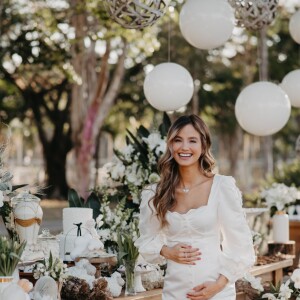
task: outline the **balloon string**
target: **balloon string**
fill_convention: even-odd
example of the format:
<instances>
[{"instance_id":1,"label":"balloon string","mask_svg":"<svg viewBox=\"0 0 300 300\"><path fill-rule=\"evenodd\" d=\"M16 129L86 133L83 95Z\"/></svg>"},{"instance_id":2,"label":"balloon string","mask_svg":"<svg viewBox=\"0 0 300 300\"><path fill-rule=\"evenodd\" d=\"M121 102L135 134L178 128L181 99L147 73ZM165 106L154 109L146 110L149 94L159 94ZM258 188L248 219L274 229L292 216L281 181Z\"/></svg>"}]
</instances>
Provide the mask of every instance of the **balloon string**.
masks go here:
<instances>
[{"instance_id":1,"label":"balloon string","mask_svg":"<svg viewBox=\"0 0 300 300\"><path fill-rule=\"evenodd\" d=\"M169 6L168 10L169 14L168 27L168 62L170 62L171 58L171 9Z\"/></svg>"},{"instance_id":2,"label":"balloon string","mask_svg":"<svg viewBox=\"0 0 300 300\"><path fill-rule=\"evenodd\" d=\"M258 54L257 52L258 57L257 61L259 74L259 80L262 81L267 81L268 79L268 55L267 36L267 26L264 26L263 28L259 30L258 35L258 48L257 46Z\"/></svg>"}]
</instances>

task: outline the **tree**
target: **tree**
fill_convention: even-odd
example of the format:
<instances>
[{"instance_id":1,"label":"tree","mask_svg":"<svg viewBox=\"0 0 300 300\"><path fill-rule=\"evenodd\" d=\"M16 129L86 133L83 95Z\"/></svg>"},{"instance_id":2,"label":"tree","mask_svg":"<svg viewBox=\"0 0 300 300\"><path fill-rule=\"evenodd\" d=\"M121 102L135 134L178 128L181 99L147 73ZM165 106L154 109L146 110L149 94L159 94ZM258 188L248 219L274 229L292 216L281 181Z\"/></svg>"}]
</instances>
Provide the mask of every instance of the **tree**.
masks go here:
<instances>
[{"instance_id":1,"label":"tree","mask_svg":"<svg viewBox=\"0 0 300 300\"><path fill-rule=\"evenodd\" d=\"M72 113L71 117L72 131L72 135L74 146L78 179L78 189L81 195L86 196L91 182L90 177L90 173L97 143L97 138L107 116L110 110L114 104L120 91L126 69L125 68L125 58L127 61L128 68L133 67L137 61L144 59L146 55L152 54L156 47L154 43L156 40L155 35L151 36L149 30L154 33L156 29L147 29L143 31L127 30L112 22L108 17L103 6L103 1L93 1L85 3L78 0L71 0L71 8L78 13L72 16L72 25L75 30L75 39L73 44L72 61L75 71L81 80L80 85L74 83L72 91ZM97 36L101 36L102 46L104 50L102 55L97 55L96 48L98 39ZM110 62L114 56L114 63ZM88 37L89 42L85 43ZM146 50L151 46L150 51Z\"/></svg>"},{"instance_id":2,"label":"tree","mask_svg":"<svg viewBox=\"0 0 300 300\"><path fill-rule=\"evenodd\" d=\"M66 48L65 35L59 30L57 26L64 14L61 10L57 10L46 5L45 1L29 1L22 6L18 1L4 0L1 15L1 25L0 75L3 86L11 88L7 90L2 89L2 109L4 109L7 120L16 115L9 112L19 110L18 114L23 118L31 115L35 122L39 137L42 144L47 179L46 192L51 197L57 197L66 196L68 188L65 173L66 155L72 147L69 122L69 113L71 101L68 91L70 89L69 72L64 67L64 63L69 56ZM10 95L15 99L11 99Z\"/></svg>"}]
</instances>

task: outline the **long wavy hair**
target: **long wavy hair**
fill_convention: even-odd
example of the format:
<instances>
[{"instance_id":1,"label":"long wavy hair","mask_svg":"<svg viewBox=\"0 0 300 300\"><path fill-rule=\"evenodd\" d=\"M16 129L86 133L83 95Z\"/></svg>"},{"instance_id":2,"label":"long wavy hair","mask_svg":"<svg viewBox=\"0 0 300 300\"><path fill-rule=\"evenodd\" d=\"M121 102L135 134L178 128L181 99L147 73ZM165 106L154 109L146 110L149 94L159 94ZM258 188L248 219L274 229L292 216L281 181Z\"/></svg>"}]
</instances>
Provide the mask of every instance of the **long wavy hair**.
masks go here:
<instances>
[{"instance_id":1,"label":"long wavy hair","mask_svg":"<svg viewBox=\"0 0 300 300\"><path fill-rule=\"evenodd\" d=\"M211 144L211 137L207 126L201 118L193 114L191 115L179 117L170 127L167 136L167 147L166 151L160 159L158 163L158 168L160 175L160 181L158 182L156 191L154 197L150 200L153 200L153 205L155 209L162 228L168 225L166 218L166 214L169 209L170 211L175 203L175 191L181 180L178 165L173 157L172 150L172 144L174 139L178 134L182 128L189 124L193 126L195 130L199 133L200 137L202 152L199 159L199 167L205 176L207 176L212 172L215 162L210 150Z\"/></svg>"}]
</instances>

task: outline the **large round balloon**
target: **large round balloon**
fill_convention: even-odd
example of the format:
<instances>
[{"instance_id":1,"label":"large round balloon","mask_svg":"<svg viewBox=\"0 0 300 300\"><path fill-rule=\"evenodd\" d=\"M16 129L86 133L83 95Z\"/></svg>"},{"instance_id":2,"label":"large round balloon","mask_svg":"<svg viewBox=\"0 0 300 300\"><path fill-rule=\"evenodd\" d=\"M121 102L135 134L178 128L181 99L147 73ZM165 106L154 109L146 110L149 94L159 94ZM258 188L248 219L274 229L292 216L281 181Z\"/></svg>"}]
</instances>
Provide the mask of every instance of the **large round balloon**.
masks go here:
<instances>
[{"instance_id":1,"label":"large round balloon","mask_svg":"<svg viewBox=\"0 0 300 300\"><path fill-rule=\"evenodd\" d=\"M300 11L299 9L291 18L289 24L289 30L290 34L294 41L300 44Z\"/></svg>"},{"instance_id":2,"label":"large round balloon","mask_svg":"<svg viewBox=\"0 0 300 300\"><path fill-rule=\"evenodd\" d=\"M296 107L300 107L300 69L289 72L282 80L281 86L287 94L291 102L292 106ZM300 31L300 26L299 29Z\"/></svg>"},{"instance_id":3,"label":"large round balloon","mask_svg":"<svg viewBox=\"0 0 300 300\"><path fill-rule=\"evenodd\" d=\"M188 0L183 6L180 13L179 22L181 32L184 38L193 46L200 49L212 49L220 46L226 42L231 37L234 26L234 13L232 8L226 0Z\"/></svg>"},{"instance_id":4,"label":"large round balloon","mask_svg":"<svg viewBox=\"0 0 300 300\"><path fill-rule=\"evenodd\" d=\"M263 136L274 134L284 127L289 118L291 110L291 104L288 96L282 88L277 85L270 82L266 82L257 82L249 85L239 94L235 106L235 111L236 117L241 127L246 131L254 135Z\"/></svg>"},{"instance_id":5,"label":"large round balloon","mask_svg":"<svg viewBox=\"0 0 300 300\"><path fill-rule=\"evenodd\" d=\"M144 93L149 103L155 108L162 111L171 111L176 110L182 107L188 103L191 99L193 94L194 88L192 76L190 74L185 68L180 65L173 63L163 63L156 66L146 77L144 83Z\"/></svg>"}]
</instances>

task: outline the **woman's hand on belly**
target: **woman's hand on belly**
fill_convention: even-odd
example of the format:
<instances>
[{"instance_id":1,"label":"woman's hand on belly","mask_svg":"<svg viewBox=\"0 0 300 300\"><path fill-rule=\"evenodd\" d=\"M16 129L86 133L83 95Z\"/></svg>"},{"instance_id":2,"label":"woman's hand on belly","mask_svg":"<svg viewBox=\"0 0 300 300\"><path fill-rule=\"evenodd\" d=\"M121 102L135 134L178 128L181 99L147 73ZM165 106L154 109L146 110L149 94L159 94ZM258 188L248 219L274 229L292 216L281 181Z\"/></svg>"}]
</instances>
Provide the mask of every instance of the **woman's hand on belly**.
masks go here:
<instances>
[{"instance_id":1,"label":"woman's hand on belly","mask_svg":"<svg viewBox=\"0 0 300 300\"><path fill-rule=\"evenodd\" d=\"M183 243L179 243L172 247L169 247L165 245L162 248L160 254L166 258L167 259L182 264L195 265L195 261L197 261L201 259L200 257L201 253L198 248L192 248L192 246Z\"/></svg>"},{"instance_id":2,"label":"woman's hand on belly","mask_svg":"<svg viewBox=\"0 0 300 300\"><path fill-rule=\"evenodd\" d=\"M208 281L193 288L193 290L187 293L187 298L194 300L207 300L211 298L218 293L223 290L223 288L227 285L228 281L226 277L222 275L221 274L217 281Z\"/></svg>"}]
</instances>

